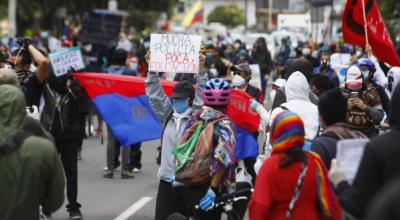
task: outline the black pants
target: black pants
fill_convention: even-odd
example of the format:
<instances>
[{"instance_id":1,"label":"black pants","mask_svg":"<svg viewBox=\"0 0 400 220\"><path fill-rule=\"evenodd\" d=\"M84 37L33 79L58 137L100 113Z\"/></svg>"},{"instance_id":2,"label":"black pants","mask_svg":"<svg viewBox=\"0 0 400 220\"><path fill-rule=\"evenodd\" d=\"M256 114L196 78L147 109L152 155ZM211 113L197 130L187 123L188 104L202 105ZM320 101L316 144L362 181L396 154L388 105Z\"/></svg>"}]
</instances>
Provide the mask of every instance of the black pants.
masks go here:
<instances>
[{"instance_id":1,"label":"black pants","mask_svg":"<svg viewBox=\"0 0 400 220\"><path fill-rule=\"evenodd\" d=\"M257 175L254 169L254 166L257 160L257 158L255 157L249 157L251 158L247 158L243 160L245 167L247 172L251 175L252 179L253 186L254 186Z\"/></svg>"},{"instance_id":2,"label":"black pants","mask_svg":"<svg viewBox=\"0 0 400 220\"><path fill-rule=\"evenodd\" d=\"M130 146L130 151L129 162L130 160L129 169L131 169L136 168L141 169L142 166L141 161L142 152L141 149L141 142L140 142ZM118 164L119 160L119 156L121 152L121 146L119 142L117 141L115 145L114 158L114 164Z\"/></svg>"},{"instance_id":3,"label":"black pants","mask_svg":"<svg viewBox=\"0 0 400 220\"><path fill-rule=\"evenodd\" d=\"M142 152L141 149L141 142L131 145L130 158L130 163L132 168L136 168L141 169L142 166L141 161Z\"/></svg>"},{"instance_id":4,"label":"black pants","mask_svg":"<svg viewBox=\"0 0 400 220\"><path fill-rule=\"evenodd\" d=\"M76 139L56 140L55 141L58 152L60 155L67 181L67 192L68 204L66 207L68 211L82 207L77 201L78 185L78 178L77 153L81 142L81 138L74 138Z\"/></svg>"},{"instance_id":5,"label":"black pants","mask_svg":"<svg viewBox=\"0 0 400 220\"><path fill-rule=\"evenodd\" d=\"M172 186L172 183L161 180L160 180L157 194L156 203L155 216L155 220L165 220L169 217L168 216L176 212L177 208L177 198Z\"/></svg>"}]
</instances>

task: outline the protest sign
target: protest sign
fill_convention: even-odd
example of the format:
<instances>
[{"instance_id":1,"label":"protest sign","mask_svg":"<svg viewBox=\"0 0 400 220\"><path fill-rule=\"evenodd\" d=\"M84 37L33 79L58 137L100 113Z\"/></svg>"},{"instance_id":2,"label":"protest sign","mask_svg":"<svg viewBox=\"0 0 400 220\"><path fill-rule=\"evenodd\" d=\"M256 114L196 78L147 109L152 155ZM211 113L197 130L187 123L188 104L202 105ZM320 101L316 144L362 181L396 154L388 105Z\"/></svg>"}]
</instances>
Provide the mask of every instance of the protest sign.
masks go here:
<instances>
[{"instance_id":1,"label":"protest sign","mask_svg":"<svg viewBox=\"0 0 400 220\"><path fill-rule=\"evenodd\" d=\"M54 73L57 77L65 74L72 68L75 70L79 70L85 68L81 51L79 47L76 47L72 48L65 49L52 53L49 54L49 57Z\"/></svg>"},{"instance_id":2,"label":"protest sign","mask_svg":"<svg viewBox=\"0 0 400 220\"><path fill-rule=\"evenodd\" d=\"M250 66L249 64L250 70L251 68L252 74L251 79L249 83L254 86L260 89L261 89L261 78L260 69L258 64L251 64Z\"/></svg>"},{"instance_id":3,"label":"protest sign","mask_svg":"<svg viewBox=\"0 0 400 220\"><path fill-rule=\"evenodd\" d=\"M350 186L353 182L359 166L364 150L366 143L370 140L366 139L348 139L346 140L342 140L338 141L337 145L337 149L336 158L337 159L347 178L350 184Z\"/></svg>"},{"instance_id":4,"label":"protest sign","mask_svg":"<svg viewBox=\"0 0 400 220\"><path fill-rule=\"evenodd\" d=\"M188 73L199 73L199 53L201 41L201 37L199 36L178 34L151 34L150 47L151 54L151 58L149 64L149 71L159 72Z\"/></svg>"},{"instance_id":5,"label":"protest sign","mask_svg":"<svg viewBox=\"0 0 400 220\"><path fill-rule=\"evenodd\" d=\"M121 30L122 20L122 16L109 13L111 12L104 11L103 13L95 12L85 13L82 20L82 29L80 39L84 44L86 43L98 45L106 45L112 47L117 45L118 41L118 36Z\"/></svg>"}]
</instances>

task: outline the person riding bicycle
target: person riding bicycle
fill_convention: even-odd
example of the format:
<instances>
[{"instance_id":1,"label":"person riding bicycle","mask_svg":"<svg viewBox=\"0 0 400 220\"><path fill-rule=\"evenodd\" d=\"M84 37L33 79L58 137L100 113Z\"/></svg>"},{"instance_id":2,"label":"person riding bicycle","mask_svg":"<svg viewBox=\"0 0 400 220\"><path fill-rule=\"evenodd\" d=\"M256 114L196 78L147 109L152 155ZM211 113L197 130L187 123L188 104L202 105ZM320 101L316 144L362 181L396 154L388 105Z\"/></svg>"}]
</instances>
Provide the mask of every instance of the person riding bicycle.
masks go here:
<instances>
[{"instance_id":1,"label":"person riding bicycle","mask_svg":"<svg viewBox=\"0 0 400 220\"><path fill-rule=\"evenodd\" d=\"M193 215L195 219L220 219L222 210L219 208L213 208L216 196L226 192L233 193L236 187L236 179L235 172L236 164L234 152L236 140L234 134L233 125L226 115L227 105L229 101L231 93L229 83L223 79L215 78L208 81L203 85L202 92L202 97L205 105L194 114L189 120L186 126L186 130L181 141L182 144L177 146L173 151L179 166L176 170L176 181L183 183L187 186L187 203L191 207L200 206L200 210L196 210L195 213L183 213L189 215Z\"/></svg>"}]
</instances>

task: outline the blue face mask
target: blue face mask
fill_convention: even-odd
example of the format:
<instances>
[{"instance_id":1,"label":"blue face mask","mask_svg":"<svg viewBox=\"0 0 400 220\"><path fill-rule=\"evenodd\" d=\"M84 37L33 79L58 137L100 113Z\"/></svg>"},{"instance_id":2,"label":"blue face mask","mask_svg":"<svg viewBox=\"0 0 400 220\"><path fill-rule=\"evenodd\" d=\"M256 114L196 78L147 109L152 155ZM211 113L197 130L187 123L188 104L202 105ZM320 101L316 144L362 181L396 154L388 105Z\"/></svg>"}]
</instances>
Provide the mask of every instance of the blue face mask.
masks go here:
<instances>
[{"instance_id":1,"label":"blue face mask","mask_svg":"<svg viewBox=\"0 0 400 220\"><path fill-rule=\"evenodd\" d=\"M186 112L186 111L189 107L188 104L188 100L186 99L173 99L173 104L172 104L174 109L175 109L176 112L180 114Z\"/></svg>"},{"instance_id":2,"label":"blue face mask","mask_svg":"<svg viewBox=\"0 0 400 220\"><path fill-rule=\"evenodd\" d=\"M363 70L362 73L364 79L368 79L369 77L369 70Z\"/></svg>"}]
</instances>

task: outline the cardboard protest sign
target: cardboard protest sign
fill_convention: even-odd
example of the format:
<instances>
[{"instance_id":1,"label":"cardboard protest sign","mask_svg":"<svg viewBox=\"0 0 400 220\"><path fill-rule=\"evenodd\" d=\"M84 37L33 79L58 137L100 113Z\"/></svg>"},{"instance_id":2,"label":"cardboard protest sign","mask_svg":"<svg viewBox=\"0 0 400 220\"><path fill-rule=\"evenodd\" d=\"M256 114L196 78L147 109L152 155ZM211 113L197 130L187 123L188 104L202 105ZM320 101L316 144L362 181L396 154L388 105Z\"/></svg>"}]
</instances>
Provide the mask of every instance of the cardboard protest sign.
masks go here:
<instances>
[{"instance_id":1,"label":"cardboard protest sign","mask_svg":"<svg viewBox=\"0 0 400 220\"><path fill-rule=\"evenodd\" d=\"M336 158L337 159L347 178L350 184L353 182L355 177L362 157L366 143L370 140L368 139L345 139L347 140L342 140L338 141L337 145L337 149Z\"/></svg>"},{"instance_id":2,"label":"cardboard protest sign","mask_svg":"<svg viewBox=\"0 0 400 220\"><path fill-rule=\"evenodd\" d=\"M254 86L260 89L262 88L261 85L261 76L260 69L258 64L252 64L248 66L251 68L252 74L251 79L249 83Z\"/></svg>"},{"instance_id":3,"label":"cardboard protest sign","mask_svg":"<svg viewBox=\"0 0 400 220\"><path fill-rule=\"evenodd\" d=\"M199 55L201 40L200 36L177 34L151 34L150 47L151 54L151 58L149 64L149 71L159 72L188 73L199 73Z\"/></svg>"},{"instance_id":4,"label":"cardboard protest sign","mask_svg":"<svg viewBox=\"0 0 400 220\"><path fill-rule=\"evenodd\" d=\"M69 48L65 49L52 53L49 54L49 57L54 73L57 77L65 74L72 68L75 70L79 70L85 68L81 51L79 47L75 47L73 48Z\"/></svg>"}]
</instances>

